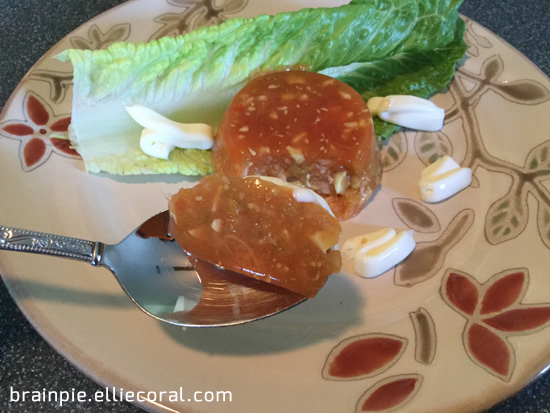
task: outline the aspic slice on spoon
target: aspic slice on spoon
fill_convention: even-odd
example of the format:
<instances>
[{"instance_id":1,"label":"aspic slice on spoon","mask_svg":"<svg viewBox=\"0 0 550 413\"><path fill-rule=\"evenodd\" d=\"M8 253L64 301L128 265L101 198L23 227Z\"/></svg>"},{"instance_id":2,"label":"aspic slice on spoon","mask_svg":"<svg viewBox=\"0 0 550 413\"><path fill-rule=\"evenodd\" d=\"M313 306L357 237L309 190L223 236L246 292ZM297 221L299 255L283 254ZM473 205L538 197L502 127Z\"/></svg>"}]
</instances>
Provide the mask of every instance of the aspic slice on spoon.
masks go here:
<instances>
[{"instance_id":1,"label":"aspic slice on spoon","mask_svg":"<svg viewBox=\"0 0 550 413\"><path fill-rule=\"evenodd\" d=\"M243 177L226 177L218 172L204 177L195 187L182 189L171 197L169 208L171 214L170 231L182 249L191 255L263 282L278 286L309 298L314 298L331 274L339 272L341 267L341 255L336 246L340 238L341 226L324 199L310 190L276 178L255 176Z\"/></svg>"},{"instance_id":2,"label":"aspic slice on spoon","mask_svg":"<svg viewBox=\"0 0 550 413\"><path fill-rule=\"evenodd\" d=\"M84 261L96 266L107 267L114 275L126 293L138 307L151 316L165 322L186 327L207 327L237 325L274 315L305 300L302 295L219 268L206 262L188 257L168 234L169 212L165 210L147 220L118 244L110 245L98 242L0 226L0 249L51 255Z\"/></svg>"}]
</instances>

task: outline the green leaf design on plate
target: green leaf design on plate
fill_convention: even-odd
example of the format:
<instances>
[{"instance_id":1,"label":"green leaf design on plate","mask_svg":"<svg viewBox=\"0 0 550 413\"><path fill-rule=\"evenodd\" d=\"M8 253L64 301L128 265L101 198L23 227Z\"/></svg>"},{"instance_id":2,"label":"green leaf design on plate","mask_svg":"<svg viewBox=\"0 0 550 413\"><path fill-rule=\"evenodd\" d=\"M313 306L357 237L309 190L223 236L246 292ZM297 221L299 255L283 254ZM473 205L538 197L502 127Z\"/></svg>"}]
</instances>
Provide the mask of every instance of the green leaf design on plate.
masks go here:
<instances>
[{"instance_id":1,"label":"green leaf design on plate","mask_svg":"<svg viewBox=\"0 0 550 413\"><path fill-rule=\"evenodd\" d=\"M388 171L396 167L404 160L407 155L407 146L408 148L407 140L404 134L400 133L394 135L383 148L381 154L381 160L382 166L384 171Z\"/></svg>"},{"instance_id":2,"label":"green leaf design on plate","mask_svg":"<svg viewBox=\"0 0 550 413\"><path fill-rule=\"evenodd\" d=\"M421 161L426 165L428 165L436 161L440 158L446 155L452 156L453 151L452 143L447 135L442 132L421 132L416 134L415 139L415 150Z\"/></svg>"},{"instance_id":3,"label":"green leaf design on plate","mask_svg":"<svg viewBox=\"0 0 550 413\"><path fill-rule=\"evenodd\" d=\"M517 237L524 230L528 220L527 193L522 182L518 180L513 183L510 190L505 196L494 203L489 209L486 218L486 234L488 241L492 244L498 244Z\"/></svg>"},{"instance_id":4,"label":"green leaf design on plate","mask_svg":"<svg viewBox=\"0 0 550 413\"><path fill-rule=\"evenodd\" d=\"M550 207L542 203L539 203L538 214L538 226L540 237L543 243L550 249Z\"/></svg>"},{"instance_id":5,"label":"green leaf design on plate","mask_svg":"<svg viewBox=\"0 0 550 413\"><path fill-rule=\"evenodd\" d=\"M550 175L550 141L547 141L536 147L532 150L527 157L526 168L529 173L534 173L538 176L543 176Z\"/></svg>"}]
</instances>

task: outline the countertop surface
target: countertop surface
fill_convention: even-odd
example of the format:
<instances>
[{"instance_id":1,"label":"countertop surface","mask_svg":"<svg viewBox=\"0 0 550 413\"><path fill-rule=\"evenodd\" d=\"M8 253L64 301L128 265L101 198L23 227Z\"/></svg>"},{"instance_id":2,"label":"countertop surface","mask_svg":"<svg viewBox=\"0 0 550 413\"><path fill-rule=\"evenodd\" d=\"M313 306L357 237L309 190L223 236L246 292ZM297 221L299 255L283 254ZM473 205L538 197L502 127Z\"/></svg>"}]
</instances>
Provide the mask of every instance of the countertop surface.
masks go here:
<instances>
[{"instance_id":1,"label":"countertop surface","mask_svg":"<svg viewBox=\"0 0 550 413\"><path fill-rule=\"evenodd\" d=\"M34 411L38 412L65 411L92 412L140 412L139 408L124 402L116 401L99 403L75 404L62 407L49 403L9 404L10 387L21 389L46 389L52 391L83 390L89 395L102 388L63 358L44 341L23 316L12 299L4 284L0 282L0 412ZM92 1L76 0L0 0L0 110L4 107L10 95L24 75L41 56L68 33L95 16L123 2L122 0L96 0ZM465 0L461 12L500 36L535 63L546 75L550 74L550 0ZM491 409L491 413L526 412L550 412L550 374L546 374L512 398Z\"/></svg>"}]
</instances>

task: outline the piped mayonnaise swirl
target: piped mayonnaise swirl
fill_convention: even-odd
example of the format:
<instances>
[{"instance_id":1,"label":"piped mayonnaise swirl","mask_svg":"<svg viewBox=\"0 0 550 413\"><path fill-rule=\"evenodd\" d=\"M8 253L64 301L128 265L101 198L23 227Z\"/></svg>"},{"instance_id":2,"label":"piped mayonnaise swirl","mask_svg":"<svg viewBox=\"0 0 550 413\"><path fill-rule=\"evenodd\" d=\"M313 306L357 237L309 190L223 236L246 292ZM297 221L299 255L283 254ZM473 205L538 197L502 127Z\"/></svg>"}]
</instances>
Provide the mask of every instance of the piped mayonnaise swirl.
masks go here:
<instances>
[{"instance_id":1,"label":"piped mayonnaise swirl","mask_svg":"<svg viewBox=\"0 0 550 413\"><path fill-rule=\"evenodd\" d=\"M311 189L296 185L288 182L276 177L254 175L254 177L273 183L280 186L286 187L292 190L293 198L298 202L311 202L315 203L319 205L329 212L333 217L335 216L333 212L325 199Z\"/></svg>"},{"instance_id":2,"label":"piped mayonnaise swirl","mask_svg":"<svg viewBox=\"0 0 550 413\"><path fill-rule=\"evenodd\" d=\"M140 139L140 146L142 151L148 155L158 158L168 159L171 152L176 148L199 149L206 150L211 148L214 142L213 135L213 131L210 125L198 123L190 124L179 123L169 119L149 108L137 104L125 107L130 116L140 125L144 127Z\"/></svg>"},{"instance_id":3,"label":"piped mayonnaise swirl","mask_svg":"<svg viewBox=\"0 0 550 413\"><path fill-rule=\"evenodd\" d=\"M372 116L377 116L384 121L408 128L424 131L438 131L442 129L444 121L445 113L444 109L440 108L430 101L419 97L406 95L391 95L384 97L374 97L368 100L367 105Z\"/></svg>"},{"instance_id":4,"label":"piped mayonnaise swirl","mask_svg":"<svg viewBox=\"0 0 550 413\"><path fill-rule=\"evenodd\" d=\"M412 230L405 230L398 232L392 228L384 228L377 231L361 235L348 239L343 246L342 251L349 259L353 260L355 273L360 276L366 278L371 278L376 277L384 273L405 259L416 247Z\"/></svg>"},{"instance_id":5,"label":"piped mayonnaise swirl","mask_svg":"<svg viewBox=\"0 0 550 413\"><path fill-rule=\"evenodd\" d=\"M470 185L472 181L472 170L469 168L463 168L449 156L444 156L439 159L425 168L421 173L419 184L420 199L425 202L430 203L439 202L451 197L464 189Z\"/></svg>"}]
</instances>

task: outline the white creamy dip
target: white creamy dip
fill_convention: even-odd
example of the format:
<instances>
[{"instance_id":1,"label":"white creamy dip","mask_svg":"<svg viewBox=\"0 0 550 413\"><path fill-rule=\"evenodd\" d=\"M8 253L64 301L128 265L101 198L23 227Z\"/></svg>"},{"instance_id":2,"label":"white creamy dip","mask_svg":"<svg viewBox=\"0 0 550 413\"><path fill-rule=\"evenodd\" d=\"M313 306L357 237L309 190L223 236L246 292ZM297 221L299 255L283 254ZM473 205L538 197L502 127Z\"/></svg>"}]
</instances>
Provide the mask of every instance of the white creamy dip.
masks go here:
<instances>
[{"instance_id":1,"label":"white creamy dip","mask_svg":"<svg viewBox=\"0 0 550 413\"><path fill-rule=\"evenodd\" d=\"M325 199L312 190L307 188L296 185L283 180L279 178L266 176L254 176L260 179L282 186L286 187L292 190L293 196L296 201L301 202L312 202L318 204L330 213L334 218L334 214Z\"/></svg>"},{"instance_id":2,"label":"white creamy dip","mask_svg":"<svg viewBox=\"0 0 550 413\"><path fill-rule=\"evenodd\" d=\"M430 101L425 99L414 96L402 95L390 95L385 97L375 97L368 100L367 105L372 116L377 116L384 121L408 128L424 131L438 131L442 129L444 121L445 113L444 109L440 108Z\"/></svg>"},{"instance_id":3,"label":"white creamy dip","mask_svg":"<svg viewBox=\"0 0 550 413\"><path fill-rule=\"evenodd\" d=\"M355 273L360 276L366 278L371 278L376 277L384 273L405 259L416 247L412 230L405 230L398 232L394 229L390 228L384 228L384 229L350 238L344 244L342 250L346 257L353 260Z\"/></svg>"},{"instance_id":4,"label":"white creamy dip","mask_svg":"<svg viewBox=\"0 0 550 413\"><path fill-rule=\"evenodd\" d=\"M140 140L140 146L143 152L149 155L157 158L168 159L170 152L176 148L200 149L205 150L210 149L214 143L212 126L204 124L185 124L176 122L169 119L149 108L139 105L125 106L128 113L137 123L144 127Z\"/></svg>"},{"instance_id":5,"label":"white creamy dip","mask_svg":"<svg viewBox=\"0 0 550 413\"><path fill-rule=\"evenodd\" d=\"M425 202L430 203L439 202L448 198L456 194L470 185L472 180L472 170L469 168L463 168L449 156L443 156L443 157L426 167L421 173L419 184L420 198Z\"/></svg>"}]
</instances>

